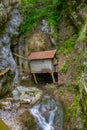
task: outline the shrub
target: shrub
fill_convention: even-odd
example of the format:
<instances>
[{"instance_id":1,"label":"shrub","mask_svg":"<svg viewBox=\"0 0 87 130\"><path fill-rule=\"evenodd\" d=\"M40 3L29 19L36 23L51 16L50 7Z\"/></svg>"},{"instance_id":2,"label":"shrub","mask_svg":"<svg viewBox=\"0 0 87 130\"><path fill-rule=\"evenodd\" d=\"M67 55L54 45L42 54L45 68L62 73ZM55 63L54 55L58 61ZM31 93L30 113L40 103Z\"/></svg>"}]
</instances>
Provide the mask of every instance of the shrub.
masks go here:
<instances>
[{"instance_id":1,"label":"shrub","mask_svg":"<svg viewBox=\"0 0 87 130\"><path fill-rule=\"evenodd\" d=\"M80 97L76 96L73 102L69 107L69 113L68 113L70 116L77 117L81 114L81 109L79 103L79 98Z\"/></svg>"},{"instance_id":2,"label":"shrub","mask_svg":"<svg viewBox=\"0 0 87 130\"><path fill-rule=\"evenodd\" d=\"M66 62L64 62L61 68L60 67L60 71L63 73L66 73L67 71L67 66Z\"/></svg>"},{"instance_id":3,"label":"shrub","mask_svg":"<svg viewBox=\"0 0 87 130\"><path fill-rule=\"evenodd\" d=\"M83 25L79 33L79 39L78 37L79 41L83 42L83 41L87 40L86 32L83 30L85 29L87 25L85 25L87 24Z\"/></svg>"},{"instance_id":4,"label":"shrub","mask_svg":"<svg viewBox=\"0 0 87 130\"><path fill-rule=\"evenodd\" d=\"M69 49L75 45L75 39L73 38L66 40L64 44L65 48L68 49Z\"/></svg>"},{"instance_id":5,"label":"shrub","mask_svg":"<svg viewBox=\"0 0 87 130\"><path fill-rule=\"evenodd\" d=\"M65 49L63 53L65 55L69 53L69 49Z\"/></svg>"}]
</instances>

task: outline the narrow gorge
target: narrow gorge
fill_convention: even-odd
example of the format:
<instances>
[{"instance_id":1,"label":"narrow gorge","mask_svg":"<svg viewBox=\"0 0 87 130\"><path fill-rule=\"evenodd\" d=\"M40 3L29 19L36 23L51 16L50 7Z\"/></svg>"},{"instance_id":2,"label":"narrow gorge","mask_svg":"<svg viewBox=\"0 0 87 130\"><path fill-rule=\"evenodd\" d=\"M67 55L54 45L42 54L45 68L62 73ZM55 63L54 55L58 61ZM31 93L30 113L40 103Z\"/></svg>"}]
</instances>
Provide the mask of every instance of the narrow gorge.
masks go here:
<instances>
[{"instance_id":1,"label":"narrow gorge","mask_svg":"<svg viewBox=\"0 0 87 130\"><path fill-rule=\"evenodd\" d=\"M74 1L68 0L67 1L61 0L0 0L0 119L0 129L2 130L6 129L15 130L74 130L87 130L87 4L86 0L78 0L80 1L72 0ZM31 71L32 71L30 64L32 60L29 60L29 55L34 52L44 52L43 58L46 52L51 50L56 50L56 56L51 60L56 69L56 84L55 81L55 77L49 68L50 65L48 59L44 62L42 58L37 60L40 60L37 70L45 62L45 65L44 69L39 73L34 75ZM34 83L36 79L38 82ZM37 59L33 59L36 61Z\"/></svg>"}]
</instances>

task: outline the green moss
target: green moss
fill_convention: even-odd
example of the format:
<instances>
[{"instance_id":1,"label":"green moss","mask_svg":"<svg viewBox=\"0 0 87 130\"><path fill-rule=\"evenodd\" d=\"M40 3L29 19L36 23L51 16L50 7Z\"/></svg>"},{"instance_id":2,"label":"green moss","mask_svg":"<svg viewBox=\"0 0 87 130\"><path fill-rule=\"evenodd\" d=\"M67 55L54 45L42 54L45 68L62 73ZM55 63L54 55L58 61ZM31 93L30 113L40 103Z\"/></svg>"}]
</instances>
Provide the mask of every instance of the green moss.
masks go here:
<instances>
[{"instance_id":1,"label":"green moss","mask_svg":"<svg viewBox=\"0 0 87 130\"><path fill-rule=\"evenodd\" d=\"M87 50L86 48L83 54L83 57L86 58L87 58Z\"/></svg>"},{"instance_id":2,"label":"green moss","mask_svg":"<svg viewBox=\"0 0 87 130\"><path fill-rule=\"evenodd\" d=\"M20 85L24 86L28 86L32 85L30 86L35 85L33 78L29 79L22 80L20 81Z\"/></svg>"},{"instance_id":3,"label":"green moss","mask_svg":"<svg viewBox=\"0 0 87 130\"><path fill-rule=\"evenodd\" d=\"M4 122L0 119L0 130L10 130Z\"/></svg>"},{"instance_id":4,"label":"green moss","mask_svg":"<svg viewBox=\"0 0 87 130\"><path fill-rule=\"evenodd\" d=\"M57 7L60 5L60 0L53 0L55 1L49 0L45 0L44 2L40 0L21 0L22 2L21 9L20 7L22 18L23 16L23 22L19 32L19 34L23 33L27 31L31 31L32 29L36 24L36 23L42 19L46 19L47 20L49 25L51 25L51 26L56 24L58 22L59 18Z\"/></svg>"},{"instance_id":5,"label":"green moss","mask_svg":"<svg viewBox=\"0 0 87 130\"><path fill-rule=\"evenodd\" d=\"M69 110L70 114L69 112L70 116L77 117L81 114L81 109L79 103L79 96L76 96L72 104L70 105Z\"/></svg>"},{"instance_id":6,"label":"green moss","mask_svg":"<svg viewBox=\"0 0 87 130\"><path fill-rule=\"evenodd\" d=\"M0 92L0 98L1 98L7 94L9 92L11 92L13 83L14 76L10 71L2 77L0 77L1 80L3 77L2 87L1 85Z\"/></svg>"},{"instance_id":7,"label":"green moss","mask_svg":"<svg viewBox=\"0 0 87 130\"><path fill-rule=\"evenodd\" d=\"M65 91L64 90L63 88L60 88L59 93L61 95L63 95Z\"/></svg>"},{"instance_id":8,"label":"green moss","mask_svg":"<svg viewBox=\"0 0 87 130\"><path fill-rule=\"evenodd\" d=\"M64 42L60 44L61 45L57 47L58 49L58 53L57 51L58 55L62 53L65 55L69 54L71 50L74 46L76 44L77 36L78 35L74 35L73 37L69 39L64 41Z\"/></svg>"},{"instance_id":9,"label":"green moss","mask_svg":"<svg viewBox=\"0 0 87 130\"><path fill-rule=\"evenodd\" d=\"M70 50L69 49L65 49L63 53L64 55L68 54Z\"/></svg>"},{"instance_id":10,"label":"green moss","mask_svg":"<svg viewBox=\"0 0 87 130\"><path fill-rule=\"evenodd\" d=\"M67 40L64 42L64 50L63 54L65 54L65 55L69 53L71 49L75 44L76 42L75 43L76 39L77 38L71 38Z\"/></svg>"},{"instance_id":11,"label":"green moss","mask_svg":"<svg viewBox=\"0 0 87 130\"><path fill-rule=\"evenodd\" d=\"M35 120L31 114L27 111L26 111L21 115L20 115L18 119L19 119L19 120L23 126L23 129L32 130L36 130L36 125Z\"/></svg>"},{"instance_id":12,"label":"green moss","mask_svg":"<svg viewBox=\"0 0 87 130\"><path fill-rule=\"evenodd\" d=\"M87 126L87 93L85 91L84 86L80 80L79 85L79 98L80 96L79 102L81 110L81 120L83 125L83 129L81 130L86 130Z\"/></svg>"},{"instance_id":13,"label":"green moss","mask_svg":"<svg viewBox=\"0 0 87 130\"><path fill-rule=\"evenodd\" d=\"M87 25L85 23L84 26L83 24L79 33L79 37L78 40L82 42L86 40L87 40L87 35L85 31L84 31Z\"/></svg>"},{"instance_id":14,"label":"green moss","mask_svg":"<svg viewBox=\"0 0 87 130\"><path fill-rule=\"evenodd\" d=\"M66 62L64 62L60 69L60 70L62 73L66 73L67 71L67 66Z\"/></svg>"}]
</instances>

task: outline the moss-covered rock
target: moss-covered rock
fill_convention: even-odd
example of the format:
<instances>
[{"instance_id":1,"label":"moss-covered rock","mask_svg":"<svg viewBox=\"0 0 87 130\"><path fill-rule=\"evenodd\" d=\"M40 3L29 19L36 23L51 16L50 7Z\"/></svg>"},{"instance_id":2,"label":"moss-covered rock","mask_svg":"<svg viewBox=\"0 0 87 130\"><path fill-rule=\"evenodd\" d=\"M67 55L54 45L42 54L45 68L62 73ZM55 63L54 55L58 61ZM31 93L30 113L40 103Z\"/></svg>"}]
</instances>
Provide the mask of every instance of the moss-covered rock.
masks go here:
<instances>
[{"instance_id":1,"label":"moss-covered rock","mask_svg":"<svg viewBox=\"0 0 87 130\"><path fill-rule=\"evenodd\" d=\"M1 76L0 77L0 97L5 96L5 95L7 92L11 92L13 83L14 76L11 72L10 69L7 73Z\"/></svg>"},{"instance_id":2,"label":"moss-covered rock","mask_svg":"<svg viewBox=\"0 0 87 130\"><path fill-rule=\"evenodd\" d=\"M36 124L34 119L30 113L28 112L30 111L25 110L24 112L19 115L17 115L17 116L13 118L8 118L6 121L5 119L6 125L7 123L10 129L11 130L16 130L14 129L21 130L25 130L23 129L30 130L36 130Z\"/></svg>"},{"instance_id":3,"label":"moss-covered rock","mask_svg":"<svg viewBox=\"0 0 87 130\"><path fill-rule=\"evenodd\" d=\"M34 87L27 87L19 86L18 85L17 90L19 93L20 97L19 97L21 105L22 104L30 104L31 106L40 101L43 95L43 92L41 90ZM18 96L13 94L14 98L16 97L14 96ZM14 92L13 91L13 93L14 93Z\"/></svg>"},{"instance_id":4,"label":"moss-covered rock","mask_svg":"<svg viewBox=\"0 0 87 130\"><path fill-rule=\"evenodd\" d=\"M82 130L83 128L83 126L81 120L81 112L80 114L81 110L79 102L79 99L77 95L76 98L74 93L73 95L73 91L71 94L71 91L70 91L65 87L56 88L54 85L48 85L44 87L47 89L47 90L55 100L57 102L59 99L61 102L63 107L64 119L64 130L70 129L71 130L77 129L80 130L80 129Z\"/></svg>"},{"instance_id":5,"label":"moss-covered rock","mask_svg":"<svg viewBox=\"0 0 87 130\"><path fill-rule=\"evenodd\" d=\"M1 2L0 5L0 29L1 27L7 20L7 13L5 8L3 4ZM1 33L1 28L0 31Z\"/></svg>"},{"instance_id":6,"label":"moss-covered rock","mask_svg":"<svg viewBox=\"0 0 87 130\"><path fill-rule=\"evenodd\" d=\"M23 114L18 117L19 122L21 123L22 129L25 129L26 127L26 130L36 130L36 125L35 120L32 116L28 111L25 111ZM20 128L20 130L21 130L21 129Z\"/></svg>"}]
</instances>

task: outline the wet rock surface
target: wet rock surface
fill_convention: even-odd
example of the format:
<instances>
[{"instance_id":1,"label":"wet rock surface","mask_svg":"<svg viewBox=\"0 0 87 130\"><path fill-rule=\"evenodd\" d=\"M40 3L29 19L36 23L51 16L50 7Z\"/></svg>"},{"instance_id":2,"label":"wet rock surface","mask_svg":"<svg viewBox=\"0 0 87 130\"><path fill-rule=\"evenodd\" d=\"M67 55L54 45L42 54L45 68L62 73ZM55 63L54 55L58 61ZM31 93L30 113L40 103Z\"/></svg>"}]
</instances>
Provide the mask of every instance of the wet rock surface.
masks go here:
<instances>
[{"instance_id":1,"label":"wet rock surface","mask_svg":"<svg viewBox=\"0 0 87 130\"><path fill-rule=\"evenodd\" d=\"M14 100L18 101L16 100L20 100L20 103L23 104L29 103L30 105L34 105L40 98L41 100L42 95L43 95L42 91L34 87L28 87L30 88L26 87L19 86L16 88L17 89L13 91L13 94Z\"/></svg>"},{"instance_id":2,"label":"wet rock surface","mask_svg":"<svg viewBox=\"0 0 87 130\"><path fill-rule=\"evenodd\" d=\"M27 129L32 130L36 130L36 126L35 121L31 114L29 113L28 109L33 105L41 100L43 94L42 91L34 87L27 87L19 86L15 89L14 89L12 93L13 93L13 97L4 98L0 100L0 118L8 125L11 130L16 130L14 129L21 130L29 130Z\"/></svg>"},{"instance_id":3,"label":"wet rock surface","mask_svg":"<svg viewBox=\"0 0 87 130\"><path fill-rule=\"evenodd\" d=\"M58 87L57 85L57 87L54 85L48 85L50 86L46 85L45 87L47 92L50 93L50 94L57 103L59 99L59 101L61 101L63 109L64 117L64 122L63 129L65 130L70 129L68 130L78 129L82 129L82 125L81 118L80 116L75 117L72 113L74 113L72 112L76 110L71 109L69 108L73 105L75 98L75 96L73 92L71 94L70 90L69 90L65 87ZM79 111L79 106L78 109Z\"/></svg>"},{"instance_id":4,"label":"wet rock surface","mask_svg":"<svg viewBox=\"0 0 87 130\"><path fill-rule=\"evenodd\" d=\"M63 126L63 114L61 105L59 101L55 102L55 100L48 95L45 95L40 103L36 105L30 109L31 114L35 117L37 125L37 129L40 130L62 130Z\"/></svg>"},{"instance_id":5,"label":"wet rock surface","mask_svg":"<svg viewBox=\"0 0 87 130\"><path fill-rule=\"evenodd\" d=\"M29 111L25 110L23 111L22 109L22 113L17 116L14 118L8 118L8 120L4 122L8 125L9 123L9 128L12 130L16 130L14 129L19 130L36 130L36 126L35 121L31 114L30 115Z\"/></svg>"}]
</instances>

